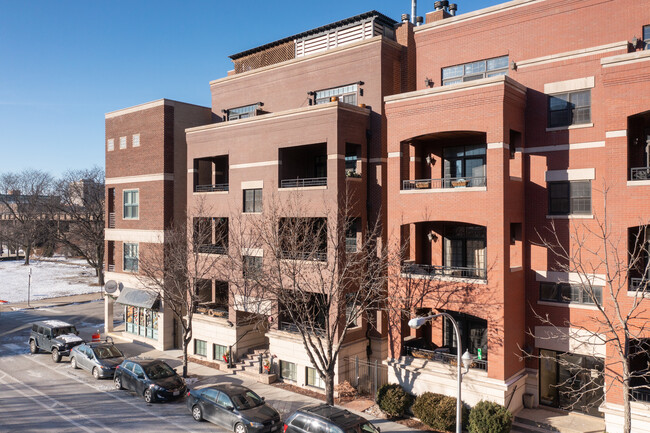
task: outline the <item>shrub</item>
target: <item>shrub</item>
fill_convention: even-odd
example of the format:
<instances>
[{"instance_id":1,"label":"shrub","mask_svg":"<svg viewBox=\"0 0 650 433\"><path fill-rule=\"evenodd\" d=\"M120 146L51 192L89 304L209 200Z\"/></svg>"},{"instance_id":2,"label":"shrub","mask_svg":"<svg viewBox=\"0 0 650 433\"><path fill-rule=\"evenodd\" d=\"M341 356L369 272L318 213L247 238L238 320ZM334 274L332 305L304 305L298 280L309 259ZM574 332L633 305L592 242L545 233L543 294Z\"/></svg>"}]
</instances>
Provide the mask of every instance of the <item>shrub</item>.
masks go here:
<instances>
[{"instance_id":1,"label":"shrub","mask_svg":"<svg viewBox=\"0 0 650 433\"><path fill-rule=\"evenodd\" d=\"M430 392L426 392L417 397L413 406L413 414L417 417L425 424L429 427L436 430L453 432L456 428L456 398ZM468 416L468 409L463 405L461 414L462 418L462 423L466 424Z\"/></svg>"},{"instance_id":2,"label":"shrub","mask_svg":"<svg viewBox=\"0 0 650 433\"><path fill-rule=\"evenodd\" d=\"M469 431L472 433L506 433L510 432L513 419L513 414L503 406L494 402L482 401L472 408L469 418Z\"/></svg>"},{"instance_id":3,"label":"shrub","mask_svg":"<svg viewBox=\"0 0 650 433\"><path fill-rule=\"evenodd\" d=\"M404 415L405 411L409 408L412 403L412 396L405 391L399 384L387 384L380 387L377 393L377 403L382 411L392 417L400 417Z\"/></svg>"}]
</instances>

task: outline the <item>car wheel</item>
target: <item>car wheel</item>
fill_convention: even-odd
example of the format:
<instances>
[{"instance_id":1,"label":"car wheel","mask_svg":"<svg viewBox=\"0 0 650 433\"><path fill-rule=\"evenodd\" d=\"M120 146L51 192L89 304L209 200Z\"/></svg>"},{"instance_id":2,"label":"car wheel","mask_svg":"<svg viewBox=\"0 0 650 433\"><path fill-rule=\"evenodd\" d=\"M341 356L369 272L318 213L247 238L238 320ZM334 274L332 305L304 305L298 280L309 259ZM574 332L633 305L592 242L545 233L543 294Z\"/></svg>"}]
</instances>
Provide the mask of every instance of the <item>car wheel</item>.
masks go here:
<instances>
[{"instance_id":1,"label":"car wheel","mask_svg":"<svg viewBox=\"0 0 650 433\"><path fill-rule=\"evenodd\" d=\"M144 392L144 399L146 403L152 403L153 401L153 394L151 390L152 389L146 389Z\"/></svg>"},{"instance_id":2,"label":"car wheel","mask_svg":"<svg viewBox=\"0 0 650 433\"><path fill-rule=\"evenodd\" d=\"M35 340L31 340L30 343L30 353L35 354L39 352L39 348L37 346L35 342Z\"/></svg>"},{"instance_id":3,"label":"car wheel","mask_svg":"<svg viewBox=\"0 0 650 433\"><path fill-rule=\"evenodd\" d=\"M93 367L92 373L93 377L98 380L100 378L99 371L99 370L96 366L94 369Z\"/></svg>"},{"instance_id":4,"label":"car wheel","mask_svg":"<svg viewBox=\"0 0 650 433\"><path fill-rule=\"evenodd\" d=\"M54 363L59 363L61 360L61 356L57 348L53 348L51 353L52 359Z\"/></svg>"},{"instance_id":5,"label":"car wheel","mask_svg":"<svg viewBox=\"0 0 650 433\"><path fill-rule=\"evenodd\" d=\"M194 405L192 408L192 415L195 421L199 421L199 422L203 420L202 411L199 405Z\"/></svg>"},{"instance_id":6,"label":"car wheel","mask_svg":"<svg viewBox=\"0 0 650 433\"><path fill-rule=\"evenodd\" d=\"M234 432L237 433L247 433L246 427L243 424L239 423L235 425Z\"/></svg>"},{"instance_id":7,"label":"car wheel","mask_svg":"<svg viewBox=\"0 0 650 433\"><path fill-rule=\"evenodd\" d=\"M77 369L80 367L77 364L76 359L77 358L73 357L71 359L71 366L73 369Z\"/></svg>"},{"instance_id":8,"label":"car wheel","mask_svg":"<svg viewBox=\"0 0 650 433\"><path fill-rule=\"evenodd\" d=\"M121 378L118 376L117 375L114 379L114 384L115 388L119 390L123 389L122 384Z\"/></svg>"}]
</instances>

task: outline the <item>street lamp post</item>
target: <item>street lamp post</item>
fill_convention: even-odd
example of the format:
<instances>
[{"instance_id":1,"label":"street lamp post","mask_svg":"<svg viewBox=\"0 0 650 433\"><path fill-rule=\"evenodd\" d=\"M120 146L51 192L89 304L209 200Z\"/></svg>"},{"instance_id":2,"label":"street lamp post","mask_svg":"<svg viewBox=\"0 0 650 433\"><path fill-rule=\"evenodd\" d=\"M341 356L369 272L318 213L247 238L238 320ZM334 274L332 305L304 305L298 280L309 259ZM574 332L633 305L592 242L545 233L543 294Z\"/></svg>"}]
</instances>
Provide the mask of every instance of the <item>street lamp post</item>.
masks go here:
<instances>
[{"instance_id":1,"label":"street lamp post","mask_svg":"<svg viewBox=\"0 0 650 433\"><path fill-rule=\"evenodd\" d=\"M457 344L457 397L456 420L456 433L462 433L462 411L461 392L462 376L461 363L468 370L472 360L471 355L466 351L461 357L462 349L462 345L457 322L450 314L444 312L424 317L417 317L412 319L408 322L408 326L414 329L418 329L431 319L443 316L449 319L452 324L455 333Z\"/></svg>"}]
</instances>

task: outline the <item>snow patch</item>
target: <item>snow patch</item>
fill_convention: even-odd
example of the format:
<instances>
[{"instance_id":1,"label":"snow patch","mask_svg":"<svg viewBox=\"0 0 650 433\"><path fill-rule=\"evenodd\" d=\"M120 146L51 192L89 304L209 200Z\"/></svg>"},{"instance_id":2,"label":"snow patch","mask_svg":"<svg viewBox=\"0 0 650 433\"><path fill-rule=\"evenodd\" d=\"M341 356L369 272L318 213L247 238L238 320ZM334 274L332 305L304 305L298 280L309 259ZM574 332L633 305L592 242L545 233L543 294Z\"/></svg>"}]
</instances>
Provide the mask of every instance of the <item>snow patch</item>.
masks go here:
<instances>
[{"instance_id":1,"label":"snow patch","mask_svg":"<svg viewBox=\"0 0 650 433\"><path fill-rule=\"evenodd\" d=\"M71 324L58 320L45 320L47 321L43 321L43 324L54 328L67 327L72 326Z\"/></svg>"},{"instance_id":2,"label":"snow patch","mask_svg":"<svg viewBox=\"0 0 650 433\"><path fill-rule=\"evenodd\" d=\"M71 343L80 342L84 341L81 338L76 335L72 334L62 334L57 337L57 339L61 339L62 340L66 343Z\"/></svg>"}]
</instances>

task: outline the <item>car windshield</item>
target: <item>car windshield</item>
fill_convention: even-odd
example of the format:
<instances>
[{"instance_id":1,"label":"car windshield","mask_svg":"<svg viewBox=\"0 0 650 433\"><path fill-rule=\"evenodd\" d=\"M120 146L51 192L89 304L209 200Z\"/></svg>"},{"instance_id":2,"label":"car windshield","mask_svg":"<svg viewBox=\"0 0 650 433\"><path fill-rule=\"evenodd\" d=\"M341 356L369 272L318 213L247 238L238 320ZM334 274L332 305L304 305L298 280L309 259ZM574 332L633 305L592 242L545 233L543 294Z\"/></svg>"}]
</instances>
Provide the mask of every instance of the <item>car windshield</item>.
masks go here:
<instances>
[{"instance_id":1,"label":"car windshield","mask_svg":"<svg viewBox=\"0 0 650 433\"><path fill-rule=\"evenodd\" d=\"M379 432L375 426L369 422L366 422L360 426L360 429L362 433L379 433Z\"/></svg>"},{"instance_id":2,"label":"car windshield","mask_svg":"<svg viewBox=\"0 0 650 433\"><path fill-rule=\"evenodd\" d=\"M170 367L167 364L160 362L151 364L144 368L146 375L152 380L170 377L176 375L176 372Z\"/></svg>"},{"instance_id":3,"label":"car windshield","mask_svg":"<svg viewBox=\"0 0 650 433\"><path fill-rule=\"evenodd\" d=\"M261 397L260 397L252 391L249 390L244 393L240 394L236 394L231 396L233 402L235 406L239 410L244 410L256 407L264 404L264 402Z\"/></svg>"},{"instance_id":4,"label":"car windshield","mask_svg":"<svg viewBox=\"0 0 650 433\"><path fill-rule=\"evenodd\" d=\"M76 334L76 328L73 326L69 327L56 328L52 329L52 334L55 338L61 335L70 334Z\"/></svg>"},{"instance_id":5,"label":"car windshield","mask_svg":"<svg viewBox=\"0 0 650 433\"><path fill-rule=\"evenodd\" d=\"M97 347L93 349L95 354L98 359L105 359L121 357L124 355L114 346L108 346L106 347Z\"/></svg>"}]
</instances>

